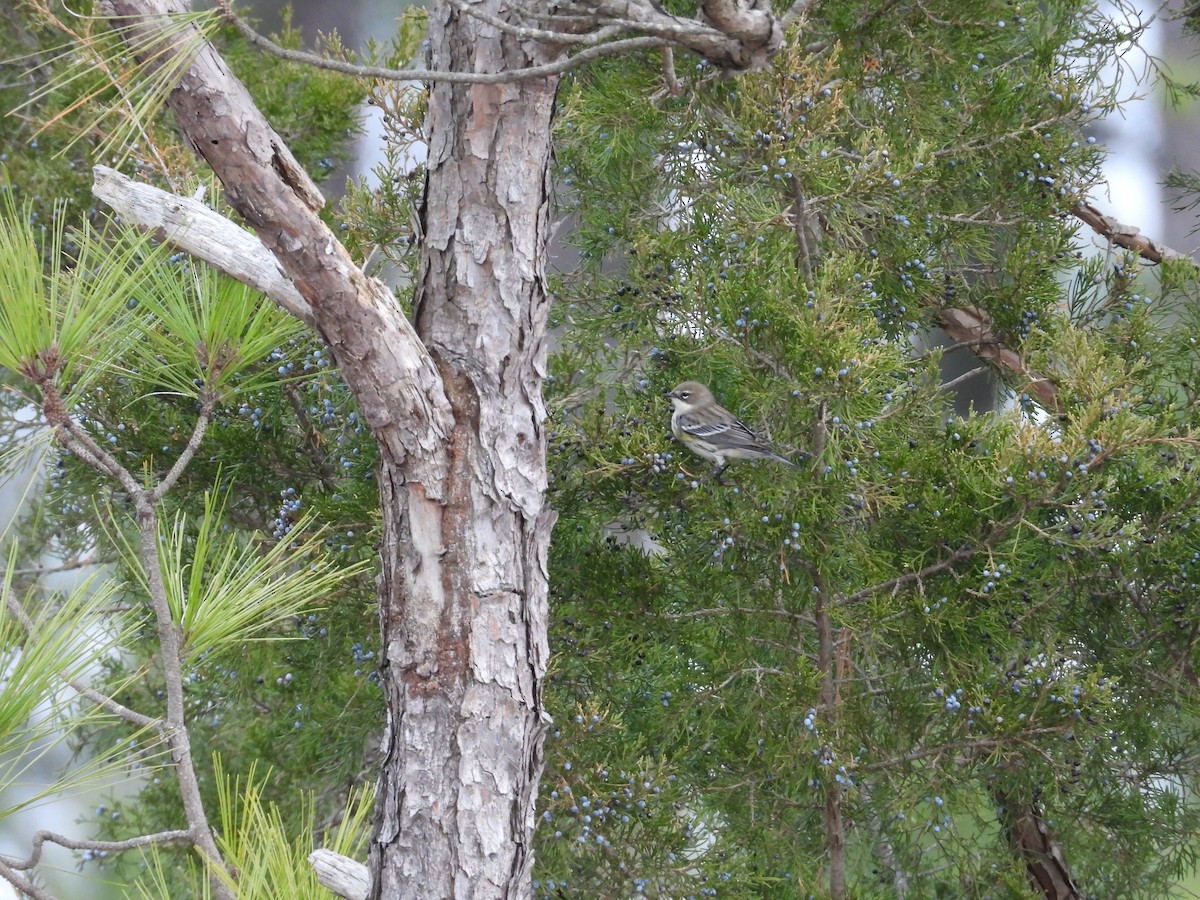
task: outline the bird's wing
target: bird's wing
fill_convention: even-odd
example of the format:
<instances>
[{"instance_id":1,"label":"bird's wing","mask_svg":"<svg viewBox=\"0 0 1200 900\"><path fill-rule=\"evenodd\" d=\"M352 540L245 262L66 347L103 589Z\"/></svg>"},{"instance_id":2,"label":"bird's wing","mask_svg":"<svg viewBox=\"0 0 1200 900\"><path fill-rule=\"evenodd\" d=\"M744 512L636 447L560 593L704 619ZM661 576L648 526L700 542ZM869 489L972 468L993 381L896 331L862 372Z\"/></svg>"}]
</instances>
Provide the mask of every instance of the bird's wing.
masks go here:
<instances>
[{"instance_id":1,"label":"bird's wing","mask_svg":"<svg viewBox=\"0 0 1200 900\"><path fill-rule=\"evenodd\" d=\"M746 444L758 446L761 442L755 433L744 423L739 420L725 421L713 421L696 417L686 413L678 416L678 425L683 432L696 438L707 439L718 436L730 444Z\"/></svg>"}]
</instances>

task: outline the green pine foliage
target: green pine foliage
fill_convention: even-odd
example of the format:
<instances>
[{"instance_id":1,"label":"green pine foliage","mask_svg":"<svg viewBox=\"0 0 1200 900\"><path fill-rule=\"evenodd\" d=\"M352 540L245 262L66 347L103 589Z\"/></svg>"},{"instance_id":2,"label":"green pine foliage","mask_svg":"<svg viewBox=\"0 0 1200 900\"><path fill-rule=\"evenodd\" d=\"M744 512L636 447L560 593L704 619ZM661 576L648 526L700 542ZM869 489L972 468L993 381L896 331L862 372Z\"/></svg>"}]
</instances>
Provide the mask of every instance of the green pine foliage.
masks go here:
<instances>
[{"instance_id":1,"label":"green pine foliage","mask_svg":"<svg viewBox=\"0 0 1200 900\"><path fill-rule=\"evenodd\" d=\"M1195 867L1196 633L1200 554L1195 271L1184 262L1150 270L1125 255L1083 261L1070 207L1098 182L1101 153L1086 131L1122 97L1099 73L1135 52L1139 23L1109 22L1083 1L898 4L828 0L815 8L771 69L730 79L682 51L674 56L684 93L667 91L658 54L599 61L564 80L556 144L561 212L573 212L584 266L557 278L551 388L552 618L547 757L537 836L537 896L788 898L828 894L830 799L841 809L849 890L856 897L1033 895L1006 828L1016 811L1036 809L1083 889L1093 896L1159 896ZM255 560L292 584L307 566L344 575L315 598L291 594L252 635L234 608L186 662L191 740L225 849L257 886L304 881L305 843L344 815L360 823L383 708L374 676L377 626L370 573L378 531L374 446L321 344L259 298L185 260L156 258L154 270L95 315L146 340L103 343L103 366L71 396L80 425L133 472L165 473L186 444L205 396L218 398L202 449L164 502L161 521L178 610L239 583ZM153 712L162 704L152 620L127 544L132 533L128 497L80 461L60 453L49 462L46 502L29 535L64 552L95 552L123 576L124 654L106 658L105 681L124 705ZM95 220L91 239L121 244L87 199L87 174L104 134L80 139L86 79L49 91L18 125L3 165L26 222ZM318 178L342 160L366 86L259 56L222 33L223 48L298 157ZM352 251L411 267L420 179L407 172L425 100L417 90L373 87L389 143L376 188L353 184L336 217ZM927 336L944 308L983 310L1003 342L1055 385L1058 408L1039 407L1030 382L1009 381L994 408L958 418ZM718 478L670 437L664 388L695 378L799 464L737 463ZM112 795L91 822L110 839L182 825L177 790L150 746L138 747L138 795ZM191 851L88 859L86 870L157 896L205 891ZM142 737L106 718L81 724L80 749L112 748ZM415 54L420 14L367 58L399 64ZM187 157L158 118L145 134L189 186ZM0 38L36 50L43 25L24 21ZM33 394L16 347L4 383ZM34 344L68 316L24 320ZM60 250L77 260L80 246L67 228ZM67 61L47 54L39 84ZM37 241L22 249L60 265ZM6 109L30 95L5 89Z\"/></svg>"},{"instance_id":2,"label":"green pine foliage","mask_svg":"<svg viewBox=\"0 0 1200 900\"><path fill-rule=\"evenodd\" d=\"M260 857L267 868L253 876L268 886L285 864L307 885L313 880L304 857L321 834L346 816L343 850L360 855L364 809L361 790L373 783L370 756L383 705L376 683L377 619L371 573L378 522L374 445L322 343L266 299L196 263L132 238L91 205L90 165L118 161L97 154L109 136L77 102L93 87L87 77L61 82L71 59L45 47L63 39L29 8L0 13L5 76L5 112L34 95L36 102L6 122L0 203L16 227L3 229L0 239L12 252L2 274L6 419L21 436L22 405L40 397L29 361L53 341L72 354L58 380L77 423L134 475L167 473L187 444L203 401L213 401L212 421L198 453L160 507L165 563L176 613L187 626L186 692L192 743L210 816L227 807L228 782L239 782L239 802L255 816L254 834L224 834L226 852ZM136 521L126 492L79 459L55 449L44 458L45 500L23 527L29 548L98 560L123 581L95 599L121 610L120 654L108 639L78 661L125 706L154 715L163 711L163 685L153 622L136 553ZM222 46L303 165L320 180L346 160L366 87L353 79L267 59L223 33ZM97 760L72 781L112 788L80 831L112 840L184 826L173 776L160 772L162 747L110 716L91 715L69 731L81 755ZM152 854L83 854L84 874L131 885L148 870L153 874L139 888L146 896L188 895L206 880L192 869L194 850L165 847ZM187 194L195 189L194 162L165 114L146 123L127 163L144 177L168 187L154 161L166 160ZM31 611L60 601L32 590L22 599ZM300 37L286 20L280 42L296 46ZM219 191L209 183L205 199L218 204ZM225 760L223 773L210 763L215 755Z\"/></svg>"}]
</instances>

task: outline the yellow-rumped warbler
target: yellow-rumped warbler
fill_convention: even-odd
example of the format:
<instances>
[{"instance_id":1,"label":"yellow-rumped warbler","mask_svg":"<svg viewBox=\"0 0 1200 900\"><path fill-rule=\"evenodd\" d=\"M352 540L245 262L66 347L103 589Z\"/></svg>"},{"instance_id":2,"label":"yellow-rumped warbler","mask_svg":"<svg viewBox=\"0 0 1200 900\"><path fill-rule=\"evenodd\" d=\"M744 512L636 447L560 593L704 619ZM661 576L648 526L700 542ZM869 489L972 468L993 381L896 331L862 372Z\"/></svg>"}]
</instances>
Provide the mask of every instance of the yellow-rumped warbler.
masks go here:
<instances>
[{"instance_id":1,"label":"yellow-rumped warbler","mask_svg":"<svg viewBox=\"0 0 1200 900\"><path fill-rule=\"evenodd\" d=\"M671 399L674 409L671 421L672 432L676 438L700 456L716 463L718 470L722 469L732 460L746 460L769 459L795 466L792 462L776 452L749 427L716 402L710 390L699 382L685 381L664 394Z\"/></svg>"}]
</instances>

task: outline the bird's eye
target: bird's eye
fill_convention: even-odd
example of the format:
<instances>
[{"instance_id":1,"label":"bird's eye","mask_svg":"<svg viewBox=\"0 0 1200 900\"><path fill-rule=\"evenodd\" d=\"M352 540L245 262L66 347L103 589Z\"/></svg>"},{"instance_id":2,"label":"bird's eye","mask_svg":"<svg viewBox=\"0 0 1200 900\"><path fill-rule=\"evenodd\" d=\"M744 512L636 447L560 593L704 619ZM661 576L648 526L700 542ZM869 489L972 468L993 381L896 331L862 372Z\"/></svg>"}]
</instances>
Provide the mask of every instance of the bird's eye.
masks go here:
<instances>
[{"instance_id":1,"label":"bird's eye","mask_svg":"<svg viewBox=\"0 0 1200 900\"><path fill-rule=\"evenodd\" d=\"M688 400L690 396L690 392L686 391L683 391L679 393L680 399Z\"/></svg>"}]
</instances>

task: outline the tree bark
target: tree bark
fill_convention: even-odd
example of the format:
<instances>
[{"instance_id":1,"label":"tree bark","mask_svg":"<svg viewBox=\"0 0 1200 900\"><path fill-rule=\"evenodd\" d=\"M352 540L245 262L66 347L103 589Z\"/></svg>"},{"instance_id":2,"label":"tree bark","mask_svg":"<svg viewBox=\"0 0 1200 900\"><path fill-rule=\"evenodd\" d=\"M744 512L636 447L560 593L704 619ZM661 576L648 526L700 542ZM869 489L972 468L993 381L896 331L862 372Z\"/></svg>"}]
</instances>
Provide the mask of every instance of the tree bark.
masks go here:
<instances>
[{"instance_id":1,"label":"tree bark","mask_svg":"<svg viewBox=\"0 0 1200 900\"><path fill-rule=\"evenodd\" d=\"M268 265L228 265L235 277L264 282L284 305L315 328L326 342L379 445L383 535L379 595L382 635L382 684L388 707L375 834L371 844L372 898L521 897L529 895L535 806L546 722L541 693L547 660L547 553L554 516L547 508L543 388L548 302L543 273L549 229L551 130L558 76L472 84L436 79L438 72L473 73L486 78L562 61L567 44L534 42L520 29L495 25L522 13L507 0L478 0L467 14L456 4L432 3L429 13L428 167L421 221L424 232L412 323L384 284L366 277L318 216L320 194L215 50L194 34L163 31L163 15L185 11L185 0L104 0L103 7L146 64L162 67L186 51L188 64L168 100L185 136L223 182L230 204L247 220L299 295L282 288ZM656 27L721 36L708 51L711 61L736 70L765 64L782 43L782 29L765 0L709 0L706 26L660 14ZM195 214L184 202L155 225ZM118 180L96 173L114 189Z\"/></svg>"},{"instance_id":2,"label":"tree bark","mask_svg":"<svg viewBox=\"0 0 1200 900\"><path fill-rule=\"evenodd\" d=\"M996 790L995 795L1000 806L1000 818L1013 850L1025 864L1030 883L1049 900L1080 900L1084 895L1075 883L1061 849L1050 832L1036 803L1025 803Z\"/></svg>"},{"instance_id":3,"label":"tree bark","mask_svg":"<svg viewBox=\"0 0 1200 900\"><path fill-rule=\"evenodd\" d=\"M553 516L545 506L544 370L547 300L543 277L548 221L550 130L557 79L532 79L513 85L436 86L431 95L428 123L429 175L422 217L426 235L413 327L386 286L364 276L319 217L320 195L215 50L201 41L168 101L189 141L222 180L231 204L248 221L307 303L311 322L327 343L379 444L383 534L379 599L383 633L382 682L388 704L376 829L371 850L374 897L512 897L529 893L536 788L542 765L542 685L547 655L547 551ZM432 68L495 72L555 58L537 44L525 44L439 3L430 12ZM109 0L114 21L145 54L166 13L183 11L180 0ZM157 47L156 66L189 43L175 33L170 48Z\"/></svg>"},{"instance_id":4,"label":"tree bark","mask_svg":"<svg viewBox=\"0 0 1200 900\"><path fill-rule=\"evenodd\" d=\"M427 184L421 215L423 250L414 305L416 331L438 366L453 413L443 504L418 518L406 511L424 492L401 467L383 465L381 484L387 538L380 600L389 718L380 783L381 807L371 851L372 869L380 873L372 897L522 897L529 891L536 790L542 767L542 683L547 657L547 550L553 515L545 508L546 468L543 400L548 302L543 275L549 224L550 129L558 78L543 78L508 84L433 84L429 98ZM446 4L435 4L428 13L432 68L489 73L541 64L557 58L541 46L505 35ZM409 548L427 544L439 565L423 567ZM485 13L504 16L503 3L492 0L479 4Z\"/></svg>"}]
</instances>

